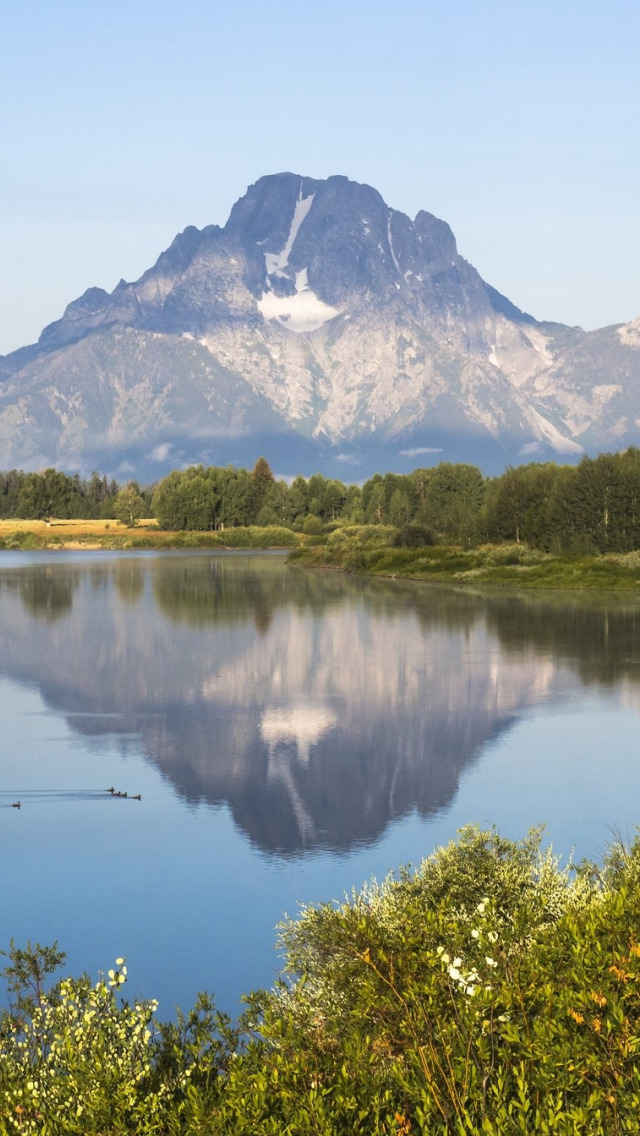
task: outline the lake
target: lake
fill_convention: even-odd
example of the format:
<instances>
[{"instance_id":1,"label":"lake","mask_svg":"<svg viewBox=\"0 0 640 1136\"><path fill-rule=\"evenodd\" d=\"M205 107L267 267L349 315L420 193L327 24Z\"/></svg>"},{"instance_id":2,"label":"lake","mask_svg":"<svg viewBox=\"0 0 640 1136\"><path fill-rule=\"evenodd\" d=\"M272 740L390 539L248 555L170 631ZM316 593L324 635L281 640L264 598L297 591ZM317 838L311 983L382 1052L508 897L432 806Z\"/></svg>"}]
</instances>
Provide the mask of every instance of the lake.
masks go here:
<instances>
[{"instance_id":1,"label":"lake","mask_svg":"<svg viewBox=\"0 0 640 1136\"><path fill-rule=\"evenodd\" d=\"M464 590L442 585L362 579L289 567L280 553L83 553L0 553L0 852L3 867L0 944L59 941L73 973L106 971L118 955L127 956L130 996L158 997L160 1018L191 1006L199 989L211 990L219 1006L235 1014L242 992L273 983L279 969L274 928L284 913L295 914L300 904L337 898L402 864L416 863L465 824L495 825L516 839L541 822L559 855L600 859L614 830L630 838L640 817L640 602L613 597Z\"/></svg>"}]
</instances>

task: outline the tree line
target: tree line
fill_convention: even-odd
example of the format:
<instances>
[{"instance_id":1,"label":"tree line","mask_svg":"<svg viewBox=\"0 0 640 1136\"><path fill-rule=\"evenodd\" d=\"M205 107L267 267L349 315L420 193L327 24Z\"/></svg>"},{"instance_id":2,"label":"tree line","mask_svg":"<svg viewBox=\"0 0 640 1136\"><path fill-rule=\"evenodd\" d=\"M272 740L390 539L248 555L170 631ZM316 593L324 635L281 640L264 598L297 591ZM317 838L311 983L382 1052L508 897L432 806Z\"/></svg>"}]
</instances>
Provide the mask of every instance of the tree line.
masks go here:
<instances>
[{"instance_id":1,"label":"tree line","mask_svg":"<svg viewBox=\"0 0 640 1136\"><path fill-rule=\"evenodd\" d=\"M366 523L395 525L411 544L416 525L422 529L425 541L449 541L468 547L487 542L525 543L542 551L577 554L625 552L640 548L640 451L633 446L620 454L602 454L595 458L585 457L575 466L561 466L554 463L535 463L509 468L500 476L485 479L479 469L473 465L441 463L434 468L417 470L408 475L376 475L362 486L361 515Z\"/></svg>"},{"instance_id":2,"label":"tree line","mask_svg":"<svg viewBox=\"0 0 640 1136\"><path fill-rule=\"evenodd\" d=\"M621 453L584 457L576 467L540 462L509 468L500 476L488 478L473 464L445 462L407 474L376 474L360 486L315 474L308 478L276 479L265 457L260 457L251 471L236 467L196 466L171 473L154 486L142 488L134 481L123 487L94 472L88 481L50 468L41 473L0 472L0 518L116 518L132 526L142 516L154 516L162 528L174 531L211 531L238 526L276 524L317 535L331 522L395 526L400 544L458 543L466 547L488 542L516 542L551 552L588 553L625 552L640 548L640 451L634 446Z\"/></svg>"},{"instance_id":3,"label":"tree line","mask_svg":"<svg viewBox=\"0 0 640 1136\"><path fill-rule=\"evenodd\" d=\"M358 506L362 490L357 486L346 486L341 482L316 474L307 479L298 475L290 485L284 479L276 480L265 458L260 457L251 472L244 469L199 466L170 473L155 489L151 502L153 514L163 528L176 531L184 529L212 530L239 525L280 525L320 532L326 522L340 519L359 520Z\"/></svg>"},{"instance_id":4,"label":"tree line","mask_svg":"<svg viewBox=\"0 0 640 1136\"><path fill-rule=\"evenodd\" d=\"M70 476L53 468L49 468L39 473L16 470L0 473L0 519L13 518L47 520L54 517L61 519L84 519L117 518L117 501L125 488L140 497L143 507L140 517L150 509L151 492L142 488L133 480L124 488L114 479L110 480L94 471L89 479L82 479L78 473Z\"/></svg>"}]
</instances>

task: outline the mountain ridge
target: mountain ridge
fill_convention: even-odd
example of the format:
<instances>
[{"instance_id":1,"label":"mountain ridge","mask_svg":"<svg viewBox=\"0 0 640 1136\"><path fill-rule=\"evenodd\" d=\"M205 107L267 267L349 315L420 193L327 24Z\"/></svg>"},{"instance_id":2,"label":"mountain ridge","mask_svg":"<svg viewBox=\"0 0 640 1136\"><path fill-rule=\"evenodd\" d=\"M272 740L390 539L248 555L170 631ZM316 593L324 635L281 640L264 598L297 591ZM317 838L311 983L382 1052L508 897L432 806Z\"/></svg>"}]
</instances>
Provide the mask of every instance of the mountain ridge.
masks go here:
<instances>
[{"instance_id":1,"label":"mountain ridge","mask_svg":"<svg viewBox=\"0 0 640 1136\"><path fill-rule=\"evenodd\" d=\"M322 180L286 173L261 177L232 208L225 226L185 227L137 282L121 281L111 293L93 286L68 305L62 317L45 328L38 342L0 359L0 465L33 468L54 464L80 469L100 468L121 474L127 468L148 480L185 463L248 464L270 445L269 461L283 474L347 471L356 479L370 475L381 461L402 473L412 458L477 461L488 472L497 472L509 462L556 457L574 461L582 452L622 447L640 439L640 320L591 332L533 318L487 282L459 253L450 225L421 209L414 220L388 206L376 190L338 175Z\"/></svg>"}]
</instances>

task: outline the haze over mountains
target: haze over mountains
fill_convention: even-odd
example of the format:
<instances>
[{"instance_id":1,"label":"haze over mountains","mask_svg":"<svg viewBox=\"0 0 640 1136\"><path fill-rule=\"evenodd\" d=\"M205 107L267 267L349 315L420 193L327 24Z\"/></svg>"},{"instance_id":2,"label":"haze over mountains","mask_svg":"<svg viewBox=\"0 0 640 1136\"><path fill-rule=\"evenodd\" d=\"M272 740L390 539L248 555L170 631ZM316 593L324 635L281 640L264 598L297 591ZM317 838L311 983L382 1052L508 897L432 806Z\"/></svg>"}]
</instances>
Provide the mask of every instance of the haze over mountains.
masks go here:
<instances>
[{"instance_id":1,"label":"haze over mountains","mask_svg":"<svg viewBox=\"0 0 640 1136\"><path fill-rule=\"evenodd\" d=\"M186 228L136 283L121 282L112 293L93 287L68 306L62 318L44 329L38 343L0 359L0 468L38 469L51 465L86 473L93 469L151 480L188 463L252 465L260 453L281 474L324 472L351 482L385 470L404 471L443 460L476 462L488 473L528 460L564 460L640 442L640 320L591 332L534 319L489 285L458 252L450 226L423 210L413 220L387 206L375 189L338 176L320 181L284 172L259 179L234 206L225 227Z\"/></svg>"}]
</instances>

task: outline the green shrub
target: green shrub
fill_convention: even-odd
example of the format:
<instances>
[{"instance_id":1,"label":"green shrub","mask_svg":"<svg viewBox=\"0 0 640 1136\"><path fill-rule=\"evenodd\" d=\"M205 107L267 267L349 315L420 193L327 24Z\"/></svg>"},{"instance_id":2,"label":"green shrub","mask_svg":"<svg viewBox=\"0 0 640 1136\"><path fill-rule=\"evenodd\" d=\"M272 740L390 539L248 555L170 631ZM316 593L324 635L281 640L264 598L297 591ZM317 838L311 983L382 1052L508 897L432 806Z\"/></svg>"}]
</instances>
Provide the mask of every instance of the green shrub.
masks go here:
<instances>
[{"instance_id":1,"label":"green shrub","mask_svg":"<svg viewBox=\"0 0 640 1136\"><path fill-rule=\"evenodd\" d=\"M493 566L509 566L521 563L525 549L522 545L515 543L509 543L486 550L485 564Z\"/></svg>"},{"instance_id":2,"label":"green shrub","mask_svg":"<svg viewBox=\"0 0 640 1136\"><path fill-rule=\"evenodd\" d=\"M350 546L388 546L396 532L396 527L389 525L360 524L362 525L344 525L330 533L329 540L330 544Z\"/></svg>"},{"instance_id":3,"label":"green shrub","mask_svg":"<svg viewBox=\"0 0 640 1136\"><path fill-rule=\"evenodd\" d=\"M41 539L37 534L30 530L16 530L6 534L3 541L3 548L10 550L22 550L29 551L39 549L43 547L43 543Z\"/></svg>"},{"instance_id":4,"label":"green shrub","mask_svg":"<svg viewBox=\"0 0 640 1136\"><path fill-rule=\"evenodd\" d=\"M115 993L127 976L123 958L108 975L93 987L87 978L62 980L51 995L39 992L27 1015L5 1015L0 1043L0 1112L7 1132L97 1132L122 1127L129 1131L148 1132L157 1120L164 1091L155 1092L149 1088L151 1069L150 1026L155 1003L119 1004Z\"/></svg>"},{"instance_id":5,"label":"green shrub","mask_svg":"<svg viewBox=\"0 0 640 1136\"><path fill-rule=\"evenodd\" d=\"M482 1133L509 1136L513 1133L603 1134L636 1131L640 1084L636 1055L640 1042L640 948L636 931L640 912L640 847L611 855L603 873L560 867L550 851L541 851L539 831L517 844L473 828L464 830L458 842L436 852L415 873L405 872L353 895L349 902L307 908L280 930L289 978L263 1006L260 1044L232 1070L225 1107L237 1107L251 1095L251 1131L274 1132L289 1120L295 1133Z\"/></svg>"},{"instance_id":6,"label":"green shrub","mask_svg":"<svg viewBox=\"0 0 640 1136\"><path fill-rule=\"evenodd\" d=\"M416 523L407 523L398 529L392 541L393 547L402 547L417 548L433 546L436 542L436 538L432 529L427 525Z\"/></svg>"},{"instance_id":7,"label":"green shrub","mask_svg":"<svg viewBox=\"0 0 640 1136\"><path fill-rule=\"evenodd\" d=\"M232 528L228 528L217 534L219 540L224 546L232 548L292 548L297 546L299 542L298 538L292 530L278 525L268 525L264 526L252 526Z\"/></svg>"},{"instance_id":8,"label":"green shrub","mask_svg":"<svg viewBox=\"0 0 640 1136\"><path fill-rule=\"evenodd\" d=\"M118 997L128 975L123 957L94 986L86 975L79 979L65 978L46 991L43 980L65 960L55 946L18 949L12 941L8 964L3 971L13 999L0 1020L0 1133L42 1133L48 1136L142 1134L197 1131L194 1122L214 1107L222 1077L238 1047L238 1034L226 1016L216 1012L208 995L200 995L192 1012L175 1023L157 1025L153 1019L158 1004L152 1001L127 1002Z\"/></svg>"},{"instance_id":9,"label":"green shrub","mask_svg":"<svg viewBox=\"0 0 640 1136\"><path fill-rule=\"evenodd\" d=\"M185 1134L280 1136L407 1136L423 1132L433 1136L527 1136L531 1133L600 1136L637 1132L640 1099L640 843L613 846L602 868L561 866L536 831L517 843L471 826L414 871L403 870L352 895L348 901L307 907L279 928L285 971L274 991L252 995L236 1030L203 998L189 1016L170 1026L153 1026L154 1003L122 1003L117 994L126 975L123 961L94 987L88 979L66 980L47 994L42 989L46 965L28 990L30 952L11 952L14 985L24 992L2 1019L0 1034L0 1131L8 1133Z\"/></svg>"},{"instance_id":10,"label":"green shrub","mask_svg":"<svg viewBox=\"0 0 640 1136\"><path fill-rule=\"evenodd\" d=\"M323 525L319 518L312 514L308 514L303 523L302 530L306 535L313 536L321 535L323 531Z\"/></svg>"}]
</instances>

